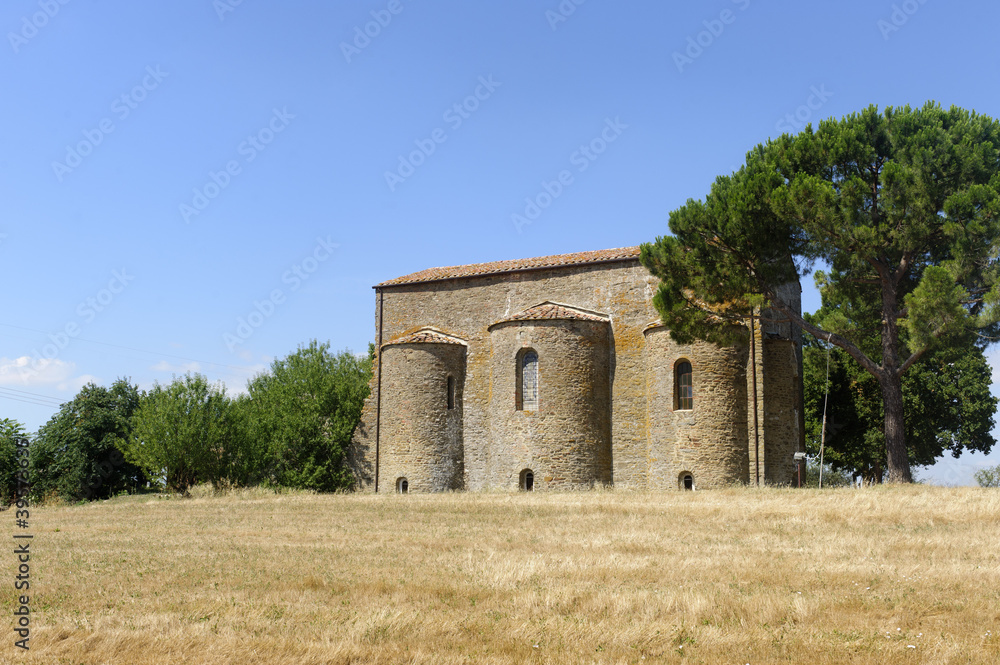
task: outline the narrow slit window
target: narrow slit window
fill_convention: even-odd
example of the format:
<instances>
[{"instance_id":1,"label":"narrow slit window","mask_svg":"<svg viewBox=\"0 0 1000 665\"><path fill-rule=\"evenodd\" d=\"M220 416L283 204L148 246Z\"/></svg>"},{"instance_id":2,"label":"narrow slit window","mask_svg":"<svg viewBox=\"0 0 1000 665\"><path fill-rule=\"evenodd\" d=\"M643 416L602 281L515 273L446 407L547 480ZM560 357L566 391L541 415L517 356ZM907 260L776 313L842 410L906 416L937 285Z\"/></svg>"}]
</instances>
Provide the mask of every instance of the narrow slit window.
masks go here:
<instances>
[{"instance_id":1,"label":"narrow slit window","mask_svg":"<svg viewBox=\"0 0 1000 665\"><path fill-rule=\"evenodd\" d=\"M676 382L677 410L693 410L693 391L692 368L691 364L685 360L677 364L675 370Z\"/></svg>"},{"instance_id":2,"label":"narrow slit window","mask_svg":"<svg viewBox=\"0 0 1000 665\"><path fill-rule=\"evenodd\" d=\"M538 390L539 383L538 368L538 354L533 351L527 351L522 355L520 365L521 385L520 406L522 410L529 411L536 411L538 408L539 391Z\"/></svg>"}]
</instances>

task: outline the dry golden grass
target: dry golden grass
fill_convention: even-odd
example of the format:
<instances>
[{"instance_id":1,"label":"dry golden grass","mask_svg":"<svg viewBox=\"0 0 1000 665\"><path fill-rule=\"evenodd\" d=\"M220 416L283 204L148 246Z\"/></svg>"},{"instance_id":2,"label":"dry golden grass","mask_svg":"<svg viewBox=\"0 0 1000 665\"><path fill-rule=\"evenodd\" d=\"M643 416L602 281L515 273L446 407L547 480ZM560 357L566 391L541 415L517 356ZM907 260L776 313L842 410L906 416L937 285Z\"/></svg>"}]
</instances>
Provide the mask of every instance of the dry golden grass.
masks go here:
<instances>
[{"instance_id":1,"label":"dry golden grass","mask_svg":"<svg viewBox=\"0 0 1000 665\"><path fill-rule=\"evenodd\" d=\"M25 663L537 663L1000 663L1000 490L915 487L812 491L739 489L690 493L489 494L348 496L247 492L182 499L131 497L81 506L33 509L32 649L27 655L14 648L11 629L0 648L1 661ZM3 612L11 624L14 558L8 553Z\"/></svg>"}]
</instances>

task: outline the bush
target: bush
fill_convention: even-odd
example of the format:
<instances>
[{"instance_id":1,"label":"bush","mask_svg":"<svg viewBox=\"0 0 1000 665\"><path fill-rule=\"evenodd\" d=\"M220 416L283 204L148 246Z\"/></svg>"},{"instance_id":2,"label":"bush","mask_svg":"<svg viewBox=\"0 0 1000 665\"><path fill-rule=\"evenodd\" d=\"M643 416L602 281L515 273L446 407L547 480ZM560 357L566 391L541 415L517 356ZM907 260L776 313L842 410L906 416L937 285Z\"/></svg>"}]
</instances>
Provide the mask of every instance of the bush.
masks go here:
<instances>
[{"instance_id":1,"label":"bush","mask_svg":"<svg viewBox=\"0 0 1000 665\"><path fill-rule=\"evenodd\" d=\"M19 422L4 418L0 422L0 503L6 505L12 503L16 496L18 462L16 452L17 441L25 437L24 428Z\"/></svg>"},{"instance_id":2,"label":"bush","mask_svg":"<svg viewBox=\"0 0 1000 665\"><path fill-rule=\"evenodd\" d=\"M226 397L224 387L211 384L200 374L188 374L165 386L157 385L144 397L134 419L134 427L131 438L123 447L126 459L143 469L152 483L183 493L198 482L210 482L216 489L241 480L238 468L244 442L231 401Z\"/></svg>"},{"instance_id":3,"label":"bush","mask_svg":"<svg viewBox=\"0 0 1000 665\"><path fill-rule=\"evenodd\" d=\"M991 467L980 469L974 473L974 478L981 487L994 488L1000 487L1000 464L995 467Z\"/></svg>"},{"instance_id":4,"label":"bush","mask_svg":"<svg viewBox=\"0 0 1000 665\"><path fill-rule=\"evenodd\" d=\"M354 477L344 465L346 447L359 420L364 400L368 397L371 359L358 357L347 351L331 354L327 343L319 344L314 340L283 359L274 361L269 371L258 376L249 383L249 404L243 405L247 420L247 438L255 442L254 449L267 449L267 480L279 486L328 492L350 488Z\"/></svg>"},{"instance_id":5,"label":"bush","mask_svg":"<svg viewBox=\"0 0 1000 665\"><path fill-rule=\"evenodd\" d=\"M42 426L29 448L31 494L36 500L56 495L69 502L112 497L124 491L136 491L143 483L141 471L125 460L118 448L119 442L129 436L132 426L132 416L138 406L141 395L137 386L119 378L109 389L88 382L71 401L63 404L58 413Z\"/></svg>"}]
</instances>

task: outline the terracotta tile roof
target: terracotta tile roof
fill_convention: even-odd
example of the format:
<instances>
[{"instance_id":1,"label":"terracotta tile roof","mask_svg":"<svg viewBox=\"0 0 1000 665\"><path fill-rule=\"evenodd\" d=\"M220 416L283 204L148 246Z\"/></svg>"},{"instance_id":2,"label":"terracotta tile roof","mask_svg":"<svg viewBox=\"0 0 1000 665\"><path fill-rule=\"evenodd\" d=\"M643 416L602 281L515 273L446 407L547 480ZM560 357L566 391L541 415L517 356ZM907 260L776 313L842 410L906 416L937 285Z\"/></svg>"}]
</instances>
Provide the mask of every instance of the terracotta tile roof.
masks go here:
<instances>
[{"instance_id":1,"label":"terracotta tile roof","mask_svg":"<svg viewBox=\"0 0 1000 665\"><path fill-rule=\"evenodd\" d=\"M450 336L432 328L424 328L413 333L399 337L384 343L383 346L399 344L431 343L440 344L450 344L465 345L464 341L456 337Z\"/></svg>"},{"instance_id":2,"label":"terracotta tile roof","mask_svg":"<svg viewBox=\"0 0 1000 665\"><path fill-rule=\"evenodd\" d=\"M564 319L573 319L605 322L609 320L606 316L547 301L503 320L500 322L527 320Z\"/></svg>"},{"instance_id":3,"label":"terracotta tile roof","mask_svg":"<svg viewBox=\"0 0 1000 665\"><path fill-rule=\"evenodd\" d=\"M448 267L431 268L380 283L375 287L381 287L426 282L430 282L485 275L534 270L556 267L638 259L640 253L639 246L628 247L514 260L508 260Z\"/></svg>"}]
</instances>

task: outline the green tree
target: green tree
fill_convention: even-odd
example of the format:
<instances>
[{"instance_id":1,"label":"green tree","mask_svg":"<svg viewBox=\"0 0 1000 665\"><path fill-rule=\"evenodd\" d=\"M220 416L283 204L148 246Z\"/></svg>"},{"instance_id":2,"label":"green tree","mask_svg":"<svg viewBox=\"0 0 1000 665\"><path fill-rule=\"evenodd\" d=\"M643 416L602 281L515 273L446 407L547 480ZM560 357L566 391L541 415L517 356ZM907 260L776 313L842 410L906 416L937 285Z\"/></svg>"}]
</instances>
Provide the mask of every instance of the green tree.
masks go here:
<instances>
[{"instance_id":1,"label":"green tree","mask_svg":"<svg viewBox=\"0 0 1000 665\"><path fill-rule=\"evenodd\" d=\"M969 340L967 344L936 348L926 354L903 376L902 387L905 409L905 428L910 465L931 465L947 452L957 458L966 450L988 453L996 443L992 433L997 400L990 392L991 370L981 348ZM882 426L884 419L878 383L841 349L832 346L830 350L830 372L825 459L834 467L862 476L866 482L881 482L884 474L885 444ZM827 346L806 334L804 344L804 371L807 450L812 454L819 453L826 376Z\"/></svg>"},{"instance_id":2,"label":"green tree","mask_svg":"<svg viewBox=\"0 0 1000 665\"><path fill-rule=\"evenodd\" d=\"M256 407L248 394L241 394L229 401L232 420L231 439L233 443L230 459L231 464L230 475L232 484L244 486L256 485L268 482L271 469L267 442L254 435L252 429L254 420L253 412Z\"/></svg>"},{"instance_id":3,"label":"green tree","mask_svg":"<svg viewBox=\"0 0 1000 665\"><path fill-rule=\"evenodd\" d=\"M1000 488L1000 464L995 467L989 467L977 470L973 475L979 486L989 488Z\"/></svg>"},{"instance_id":4,"label":"green tree","mask_svg":"<svg viewBox=\"0 0 1000 665\"><path fill-rule=\"evenodd\" d=\"M68 501L87 499L107 498L123 491L135 491L142 483L142 473L126 461L118 450L117 441L127 438L131 432L132 418L141 398L138 387L121 377L108 388L88 382L70 402L62 405L58 413L40 428L29 449L30 475L33 495L37 498L57 495Z\"/></svg>"},{"instance_id":5,"label":"green tree","mask_svg":"<svg viewBox=\"0 0 1000 665\"><path fill-rule=\"evenodd\" d=\"M794 136L786 135L752 149L739 172L717 178L704 202L691 200L670 215L671 235L643 245L641 262L662 281L653 301L677 342L705 339L720 341L737 328L717 325L720 321L743 322L747 305L763 305L818 338L843 349L878 385L886 454L886 480L911 483L902 376L934 348L967 348L968 338L978 330L995 336L999 301L997 252L1000 222L1000 122L956 107L946 110L930 102L920 109L872 107L839 120L829 119ZM820 320L806 321L781 294L778 287L810 272L817 259L831 267L822 277L825 314Z\"/></svg>"},{"instance_id":6,"label":"green tree","mask_svg":"<svg viewBox=\"0 0 1000 665\"><path fill-rule=\"evenodd\" d=\"M353 431L359 420L363 403L368 395L372 364L370 358L361 359L347 351L335 355L329 352L329 343L320 344L313 340L285 358L272 363L270 370L256 377L249 383L248 436L259 447L266 447L270 481L282 486L328 491L350 488L353 477L344 465L345 451Z\"/></svg>"},{"instance_id":7,"label":"green tree","mask_svg":"<svg viewBox=\"0 0 1000 665\"><path fill-rule=\"evenodd\" d=\"M236 414L223 386L209 383L202 374L188 374L173 380L168 386L157 385L145 395L135 416L132 437L122 446L126 459L143 469L151 482L175 491L186 492L191 486L200 482L210 482L217 488L240 480L244 443Z\"/></svg>"},{"instance_id":8,"label":"green tree","mask_svg":"<svg viewBox=\"0 0 1000 665\"><path fill-rule=\"evenodd\" d=\"M16 496L17 486L18 461L16 451L18 441L27 438L23 425L15 420L4 418L0 420L0 503L6 505L12 503Z\"/></svg>"}]
</instances>

